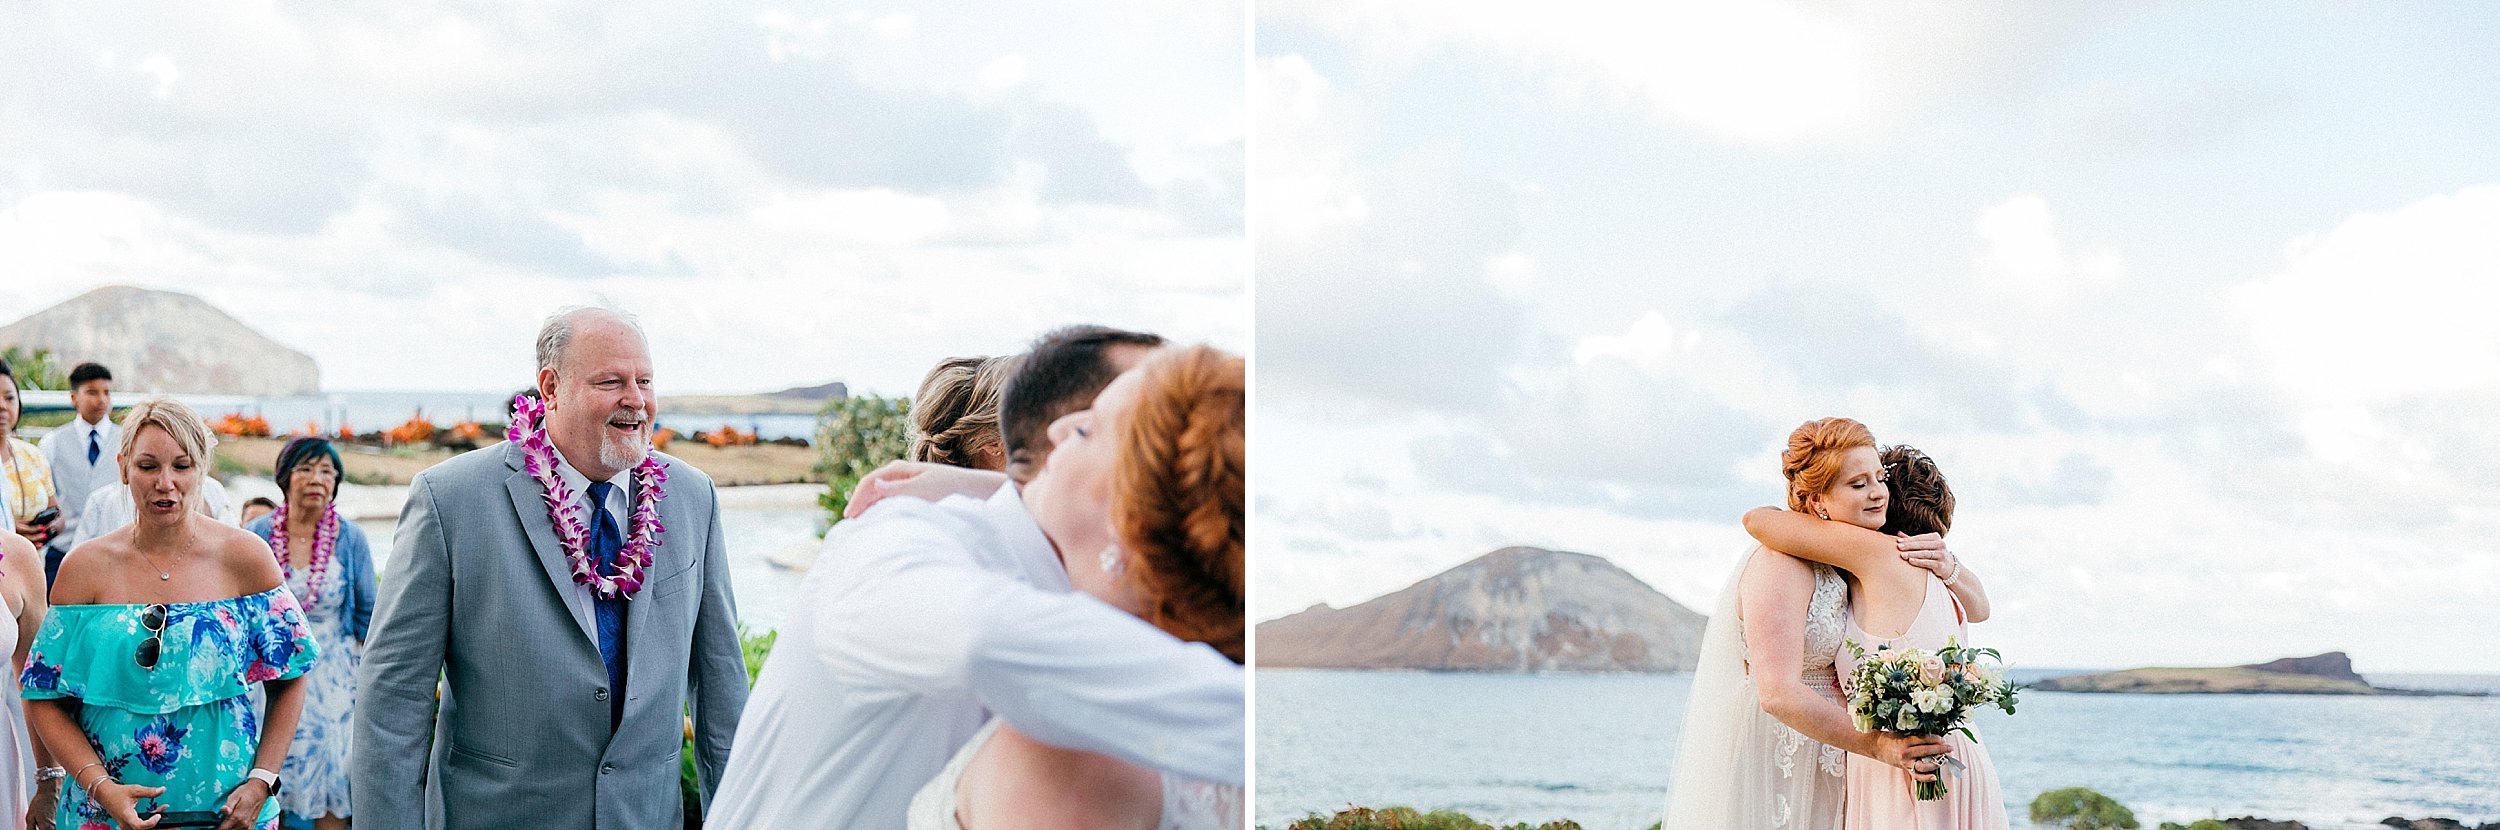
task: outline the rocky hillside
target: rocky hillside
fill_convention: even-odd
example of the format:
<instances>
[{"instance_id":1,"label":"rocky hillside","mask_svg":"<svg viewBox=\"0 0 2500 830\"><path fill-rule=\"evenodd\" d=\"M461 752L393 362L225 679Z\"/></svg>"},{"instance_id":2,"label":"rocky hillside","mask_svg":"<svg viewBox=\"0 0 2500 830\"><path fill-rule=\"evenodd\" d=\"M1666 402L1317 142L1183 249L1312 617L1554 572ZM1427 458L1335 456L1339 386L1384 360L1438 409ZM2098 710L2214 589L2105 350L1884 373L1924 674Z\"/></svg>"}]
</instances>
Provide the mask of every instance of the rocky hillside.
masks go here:
<instances>
[{"instance_id":1,"label":"rocky hillside","mask_svg":"<svg viewBox=\"0 0 2500 830\"><path fill-rule=\"evenodd\" d=\"M1706 617L1686 608L1602 557L1514 546L1495 551L1394 593L1343 610L1322 605L1256 626L1257 660L1260 667L1371 668L1499 672L1580 671L1690 671L1694 666Z\"/></svg>"},{"instance_id":2,"label":"rocky hillside","mask_svg":"<svg viewBox=\"0 0 2500 830\"><path fill-rule=\"evenodd\" d=\"M91 291L0 328L0 344L51 350L64 372L81 362L99 362L114 373L116 391L149 391L264 396L314 395L320 392L319 368L308 354L278 344L207 302L193 295L123 286L109 286Z\"/></svg>"}]
</instances>

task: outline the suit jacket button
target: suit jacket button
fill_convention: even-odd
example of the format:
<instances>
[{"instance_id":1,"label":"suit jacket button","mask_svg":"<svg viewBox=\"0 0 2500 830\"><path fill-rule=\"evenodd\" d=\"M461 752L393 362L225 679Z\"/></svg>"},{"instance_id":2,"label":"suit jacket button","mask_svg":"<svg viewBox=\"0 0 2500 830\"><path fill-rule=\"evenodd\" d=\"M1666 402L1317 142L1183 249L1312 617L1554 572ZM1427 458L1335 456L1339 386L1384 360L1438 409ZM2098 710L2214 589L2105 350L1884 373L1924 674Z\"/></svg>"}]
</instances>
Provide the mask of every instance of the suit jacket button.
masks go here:
<instances>
[{"instance_id":1,"label":"suit jacket button","mask_svg":"<svg viewBox=\"0 0 2500 830\"><path fill-rule=\"evenodd\" d=\"M615 768L612 764L603 764L600 770L601 774L605 774L612 773Z\"/></svg>"},{"instance_id":2,"label":"suit jacket button","mask_svg":"<svg viewBox=\"0 0 2500 830\"><path fill-rule=\"evenodd\" d=\"M603 688L594 691L594 700L604 701L608 699L608 691Z\"/></svg>"}]
</instances>

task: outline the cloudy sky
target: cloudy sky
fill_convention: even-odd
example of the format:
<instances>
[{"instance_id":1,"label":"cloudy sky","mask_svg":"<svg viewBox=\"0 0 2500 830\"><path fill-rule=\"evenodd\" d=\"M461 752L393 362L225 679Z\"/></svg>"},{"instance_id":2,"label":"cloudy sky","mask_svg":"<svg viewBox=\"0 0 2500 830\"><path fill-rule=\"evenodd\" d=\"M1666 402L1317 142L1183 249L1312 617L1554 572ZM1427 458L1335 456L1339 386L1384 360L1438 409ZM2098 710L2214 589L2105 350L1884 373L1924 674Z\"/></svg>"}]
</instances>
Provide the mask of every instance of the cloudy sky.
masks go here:
<instances>
[{"instance_id":1,"label":"cloudy sky","mask_svg":"<svg viewBox=\"0 0 2500 830\"><path fill-rule=\"evenodd\" d=\"M1748 541L1735 523L1742 509L1780 500L1777 446L1804 419L1846 414L1937 457L1962 497L1954 544L1988 579L1999 617L1974 632L2024 666L2074 667L2237 663L2345 649L2363 671L2500 672L2500 375L2500 14L2469 4L2078 4L2084 12L1970 11L1955 2L1673 3L1638 19L1614 3L1447 0L1262 1L1251 81L1259 355L1255 617L1370 599L1506 543L1606 554L1684 604L1707 610Z\"/></svg>"},{"instance_id":2,"label":"cloudy sky","mask_svg":"<svg viewBox=\"0 0 2500 830\"><path fill-rule=\"evenodd\" d=\"M1100 0L1069 8L984 0L932 10L895 0L799 5L710 1L640 3L0 4L0 151L0 323L109 283L191 291L320 363L329 389L505 390L529 374L529 340L547 310L604 298L641 314L667 391L760 391L839 378L868 391L903 394L943 355L1010 351L1049 326L1084 320L1141 327L1239 349L1248 346L1248 261L1242 203L1245 132L1243 4L1197 0Z\"/></svg>"}]
</instances>

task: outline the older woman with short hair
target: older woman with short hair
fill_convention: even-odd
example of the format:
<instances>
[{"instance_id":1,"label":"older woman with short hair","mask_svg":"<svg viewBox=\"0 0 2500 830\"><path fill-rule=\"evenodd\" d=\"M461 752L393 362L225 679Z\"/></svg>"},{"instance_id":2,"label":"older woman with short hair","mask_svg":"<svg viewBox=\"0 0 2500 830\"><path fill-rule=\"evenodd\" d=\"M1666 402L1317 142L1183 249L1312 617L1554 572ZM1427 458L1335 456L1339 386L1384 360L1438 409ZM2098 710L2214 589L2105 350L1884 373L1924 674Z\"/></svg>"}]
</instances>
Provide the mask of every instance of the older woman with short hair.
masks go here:
<instances>
[{"instance_id":1,"label":"older woman with short hair","mask_svg":"<svg viewBox=\"0 0 2500 830\"><path fill-rule=\"evenodd\" d=\"M120 437L119 474L137 506L137 521L79 546L64 562L51 593L55 603L34 640L21 680L29 725L70 771L55 817L62 826L140 828L168 825L275 830L282 765L301 710L306 687L297 681L314 662L317 651L303 616L264 540L195 511L201 480L211 466L209 430L195 412L176 401L146 400L126 415ZM252 690L266 685L266 709L254 712Z\"/></svg>"},{"instance_id":2,"label":"older woman with short hair","mask_svg":"<svg viewBox=\"0 0 2500 830\"><path fill-rule=\"evenodd\" d=\"M290 592L299 598L314 641L324 658L307 672L304 708L280 776L288 785L278 798L286 811L311 820L318 830L344 830L351 815L348 764L352 715L356 696L355 672L374 605L375 585L368 540L359 527L339 515L334 502L345 475L340 457L330 442L316 436L292 439L279 453L273 475L285 497L272 513L252 522L248 529L268 542Z\"/></svg>"}]
</instances>

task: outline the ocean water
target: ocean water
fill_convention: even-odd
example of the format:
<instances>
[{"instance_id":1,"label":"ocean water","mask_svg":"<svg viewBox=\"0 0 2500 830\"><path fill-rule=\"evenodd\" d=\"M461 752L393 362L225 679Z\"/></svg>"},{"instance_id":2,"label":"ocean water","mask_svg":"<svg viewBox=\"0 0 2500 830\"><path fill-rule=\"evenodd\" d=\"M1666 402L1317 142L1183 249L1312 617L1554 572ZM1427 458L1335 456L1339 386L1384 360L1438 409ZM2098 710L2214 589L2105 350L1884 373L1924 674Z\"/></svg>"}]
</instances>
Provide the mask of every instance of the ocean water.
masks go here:
<instances>
[{"instance_id":1,"label":"ocean water","mask_svg":"<svg viewBox=\"0 0 2500 830\"><path fill-rule=\"evenodd\" d=\"M1690 675L1495 675L1264 669L1255 672L1256 823L1269 827L1354 805L1457 809L1495 823L1572 818L1592 830L1640 830L1663 816ZM2145 824L2247 815L2301 821L2314 828L2376 828L2382 818L2445 816L2476 823L2500 820L2500 697L2161 696L2028 692L2017 716L1983 712L1978 729L1997 764L2015 827L2026 827L2026 807L2041 791L2072 786L2091 787L2129 806ZM2500 677L2412 675L2371 677L2374 682L2407 687L2500 690Z\"/></svg>"}]
</instances>

